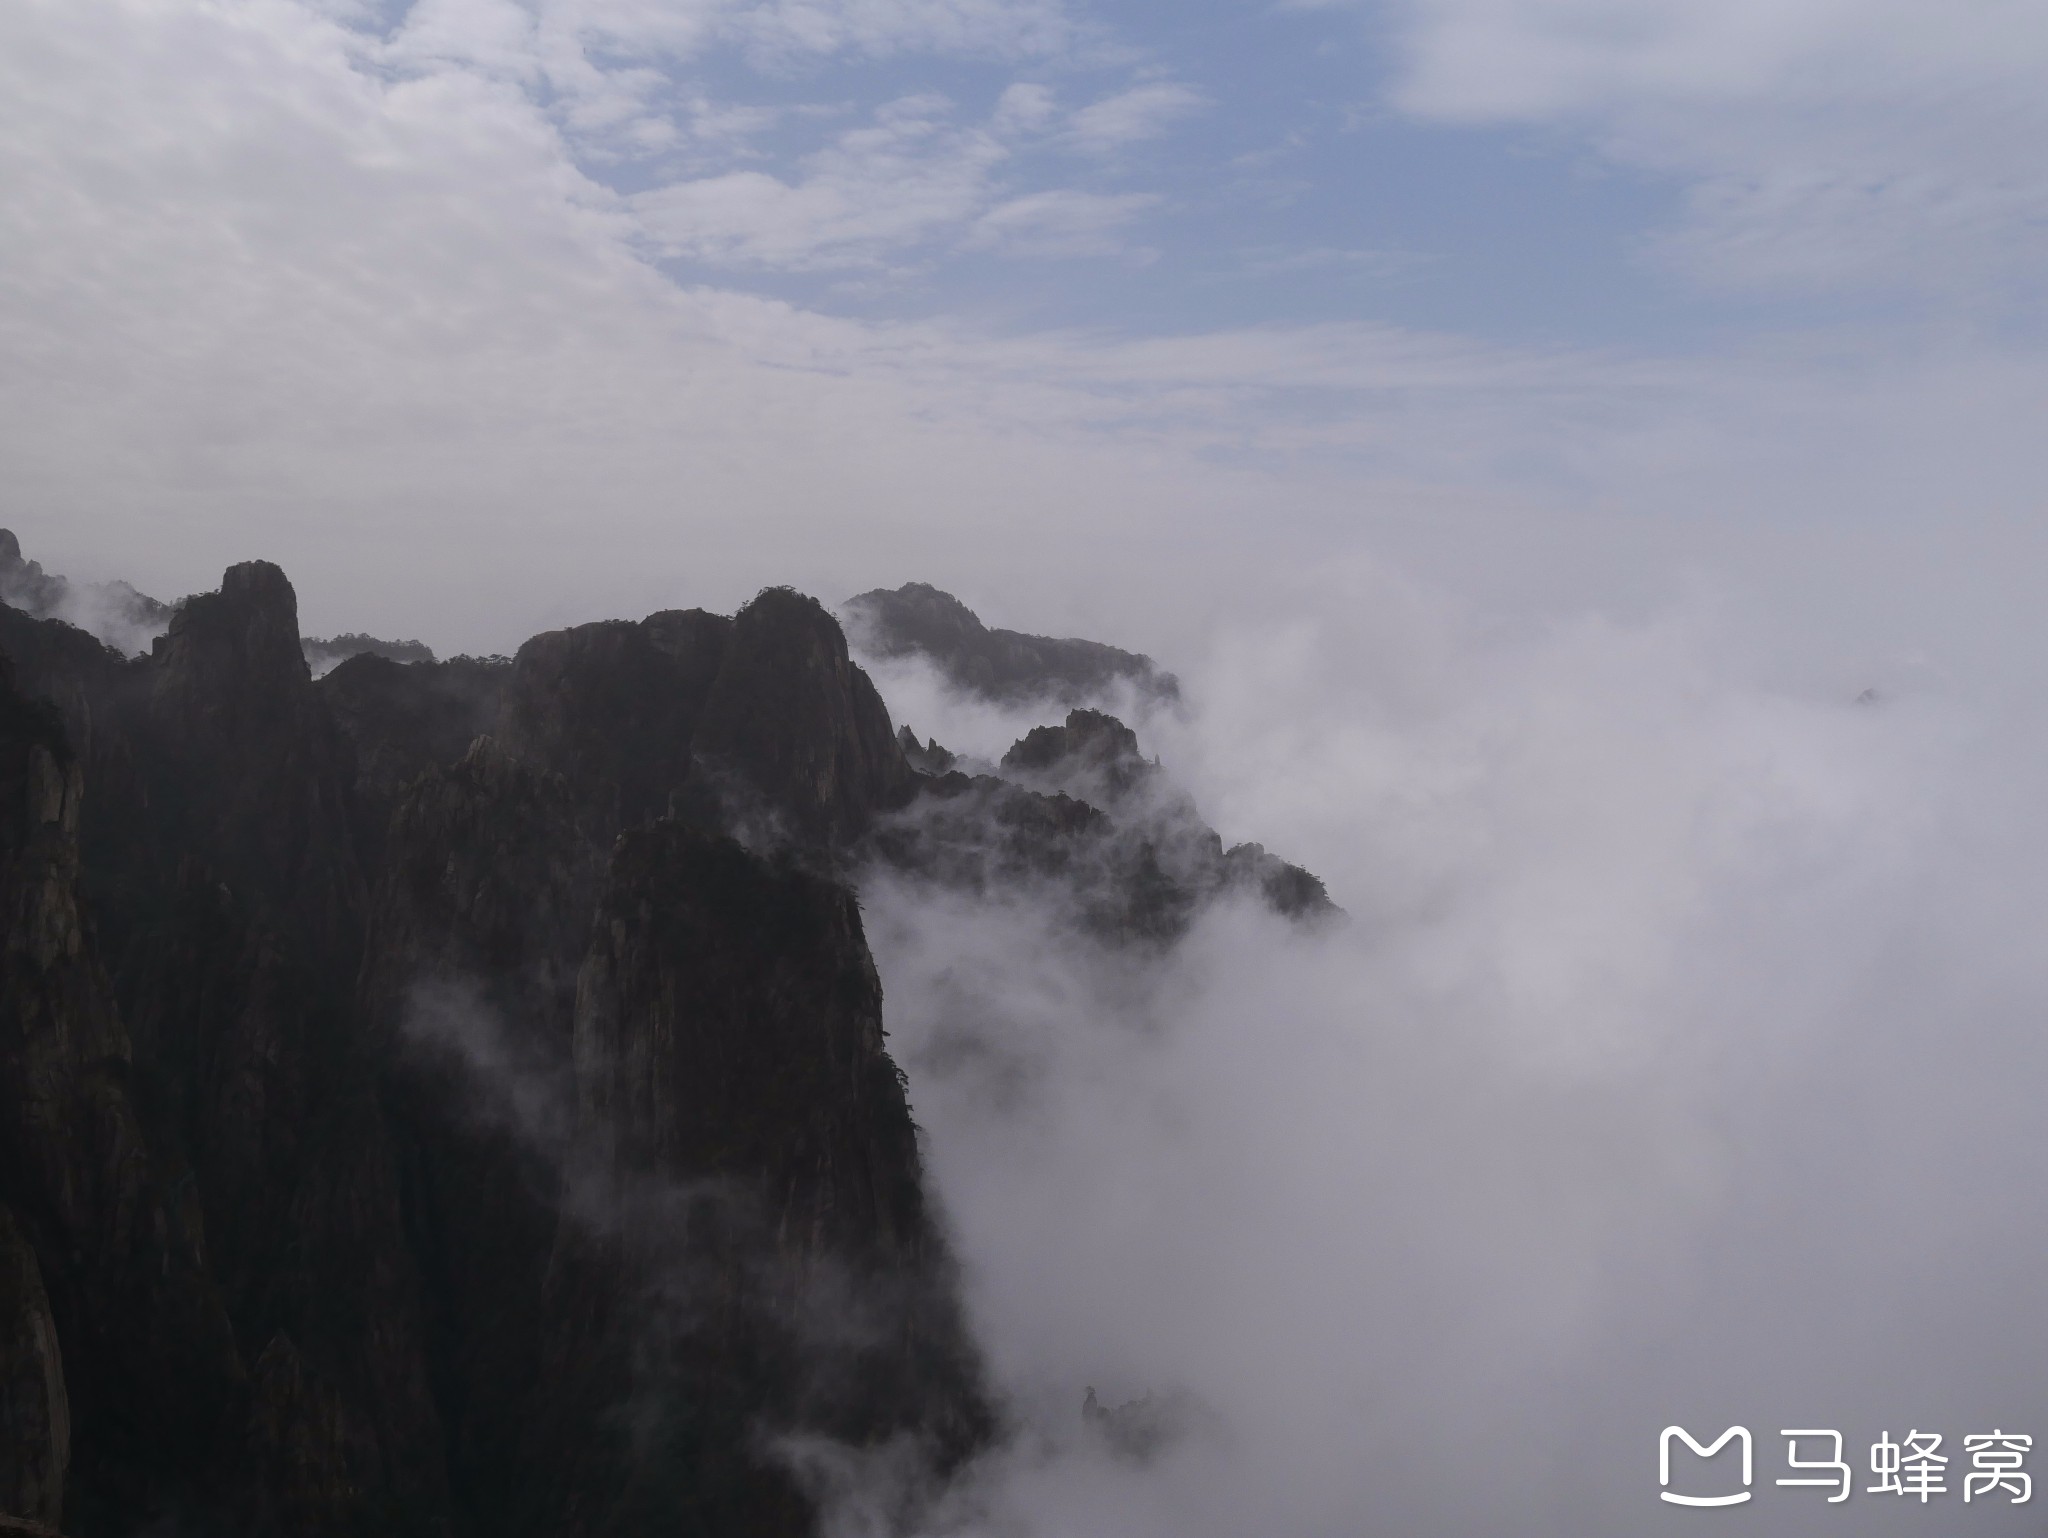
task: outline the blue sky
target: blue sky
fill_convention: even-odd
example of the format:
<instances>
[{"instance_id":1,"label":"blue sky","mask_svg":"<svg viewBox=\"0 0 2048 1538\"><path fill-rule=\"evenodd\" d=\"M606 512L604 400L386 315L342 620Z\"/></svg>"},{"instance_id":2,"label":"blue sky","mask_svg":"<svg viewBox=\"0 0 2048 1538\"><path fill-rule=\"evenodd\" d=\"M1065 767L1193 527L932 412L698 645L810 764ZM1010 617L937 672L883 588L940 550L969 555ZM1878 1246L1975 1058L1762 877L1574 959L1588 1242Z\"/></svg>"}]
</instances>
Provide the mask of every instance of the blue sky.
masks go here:
<instances>
[{"instance_id":1,"label":"blue sky","mask_svg":"<svg viewBox=\"0 0 2048 1538\"><path fill-rule=\"evenodd\" d=\"M1859 31L1897 26L1894 18L1809 4L1815 26L1776 25L1743 4L1690 8L1641 3L1415 4L597 5L427 2L363 18L396 74L461 65L515 78L545 107L580 169L635 208L650 252L679 283L736 285L839 313L898 318L950 311L1005 328L1081 325L1152 335L1243 324L1367 320L1522 342L1702 346L1760 327L1886 319L1905 293L1940 286L1930 272L1855 273L1837 254L1815 278L1719 283L1659 249L1714 182L1767 205L1773 174L1787 181L1786 198L1745 222L1797 226L1796 205L1845 196L1870 204L1880 225L1919 222L1931 236L1991 245L1999 234L1953 209L2007 169L1955 160L1928 168L1875 142L1821 145L1839 163L1803 170L1796 160L1841 115L1853 140L1934 136L1953 117L1984 116L1994 133L2023 128L2023 102L1957 110L1994 70L1966 56L1947 78L1917 79L1910 47L1871 49ZM1784 120L1730 166L1700 165L1748 114ZM1629 145L1633 117L1685 117L1662 152ZM1490 49L1535 74L1547 49L1558 85L1486 77ZM1987 50L2024 17L1979 4ZM1846 73L1835 55L1860 71L1810 97L1799 76ZM1715 77L1716 48L1738 63Z\"/></svg>"},{"instance_id":2,"label":"blue sky","mask_svg":"<svg viewBox=\"0 0 2048 1538\"><path fill-rule=\"evenodd\" d=\"M985 40L810 50L713 37L681 57L639 56L597 39L583 54L615 74L649 72L631 116L595 127L579 119L579 99L544 76L533 81L588 176L645 206L670 240L655 245L661 268L683 284L733 285L838 313L897 319L946 311L998 329L1079 325L1150 336L1232 325L1366 320L1535 342L1699 344L1758 309L1758 296L1707 295L1646 261L1645 237L1677 217L1683 189L1675 179L1604 159L1579 136L1543 125L1429 122L1393 103L1404 55L1389 15L1363 7L1207 4L997 8L1041 14L1039 27L991 25ZM395 55L437 46L433 12L420 6L382 18ZM791 195L840 193L860 208L776 210L770 179Z\"/></svg>"},{"instance_id":3,"label":"blue sky","mask_svg":"<svg viewBox=\"0 0 2048 1538\"><path fill-rule=\"evenodd\" d=\"M1573 143L1510 129L1419 127L1374 99L1386 66L1359 17L1189 7L1149 32L1148 64L1028 71L1059 109L1125 125L1130 140L1093 146L1062 127L1024 136L998 175L1010 186L1122 202L1119 223L1071 238L998 244L941 230L920 244L798 276L764 263L673 263L683 281L730 281L735 272L797 301L887 316L950 308L1006 326L1080 324L1156 335L1218 325L1363 319L1520 337L1618 339L1649 326L1680 326L1681 299L1633 260L1633 237L1673 209L1671 188L1600 163ZM957 122L986 121L1018 79L1000 65L912 72L897 64L856 71L847 82L868 112L921 87L946 95ZM760 142L764 171L793 181L860 108L836 118L802 120ZM750 102L797 96L827 81L762 78L735 59L717 77Z\"/></svg>"},{"instance_id":4,"label":"blue sky","mask_svg":"<svg viewBox=\"0 0 2048 1538\"><path fill-rule=\"evenodd\" d=\"M13 469L6 515L53 565L183 591L258 550L300 569L316 622L447 628L444 644L505 644L536 624L681 600L729 604L768 580L838 593L918 576L1102 629L1144 565L1171 558L1183 589L1228 587L1245 569L1385 557L1483 588L1500 576L1571 605L1826 548L1849 530L1911 572L1958 539L2000 574L2039 515L2048 378L2038 281L2048 229L2048 12L2009 0L1377 0L1227 4L1038 0L5 0L0 5L0 445ZM366 552L404 546L398 572Z\"/></svg>"}]
</instances>

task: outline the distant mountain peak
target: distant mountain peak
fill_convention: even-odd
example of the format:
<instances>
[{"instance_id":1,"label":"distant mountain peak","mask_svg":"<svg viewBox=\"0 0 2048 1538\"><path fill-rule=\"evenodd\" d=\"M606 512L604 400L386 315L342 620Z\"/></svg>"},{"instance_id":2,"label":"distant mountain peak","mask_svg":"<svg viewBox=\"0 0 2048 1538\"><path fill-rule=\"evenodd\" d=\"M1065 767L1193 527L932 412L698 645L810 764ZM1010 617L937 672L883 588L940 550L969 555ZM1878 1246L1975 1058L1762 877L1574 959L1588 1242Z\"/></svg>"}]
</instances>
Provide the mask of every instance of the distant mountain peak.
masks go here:
<instances>
[{"instance_id":1,"label":"distant mountain peak","mask_svg":"<svg viewBox=\"0 0 2048 1538\"><path fill-rule=\"evenodd\" d=\"M840 610L856 648L883 659L924 656L957 688L1003 704L1051 700L1069 706L1097 703L1128 688L1144 699L1167 702L1179 699L1179 682L1149 657L1086 639L1045 637L989 627L958 598L927 583L911 582L893 590L875 589L853 597Z\"/></svg>"}]
</instances>

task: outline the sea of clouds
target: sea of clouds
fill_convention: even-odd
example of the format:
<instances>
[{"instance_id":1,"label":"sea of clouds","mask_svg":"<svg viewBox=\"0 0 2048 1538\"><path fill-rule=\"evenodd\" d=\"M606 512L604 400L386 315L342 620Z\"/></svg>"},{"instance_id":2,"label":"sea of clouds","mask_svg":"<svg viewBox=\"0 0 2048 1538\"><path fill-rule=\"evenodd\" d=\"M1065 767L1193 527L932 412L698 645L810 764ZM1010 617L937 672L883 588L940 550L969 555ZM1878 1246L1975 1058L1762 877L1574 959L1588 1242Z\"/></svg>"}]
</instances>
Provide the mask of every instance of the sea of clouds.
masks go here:
<instances>
[{"instance_id":1,"label":"sea of clouds","mask_svg":"<svg viewBox=\"0 0 2048 1538\"><path fill-rule=\"evenodd\" d=\"M1323 876L1348 921L1308 933L1251 906L1217 907L1171 952L1140 956L1082 941L1047 893L963 902L872 872L861 889L892 1036L965 1269L974 1325L1018 1430L931 1515L931 1532L1178 1538L1248 1535L1632 1535L1707 1521L1754 1533L2034 1531L2033 1506L1963 1496L1966 1434L2048 1434L2048 1328L2038 1308L2048 1145L2042 732L2009 680L1961 680L1908 651L1831 647L1823 627L1695 595L1633 622L1589 617L1493 624L1423 584L1353 565L1250 603L1194 656L1171 656L1189 703L1136 724L1227 839L1254 838ZM1676 1422L1706 1441L1738 1423L1755 1436L1753 1500L1708 1514L1659 1503L1658 1432ZM988 760L1035 719L951 697L926 668L884 663L876 675L897 720ZM1087 1387L1111 1406L1151 1395L1190 1407L1184 1433L1148 1461L1123 1456L1080 1415ZM1948 1492L1927 1503L1866 1492L1870 1443L1939 1431ZM1791 1474L1783 1428L1839 1428L1857 1478L1850 1503L1774 1482ZM1740 1489L1732 1451L1705 1468L1681 1451L1674 1490ZM839 1531L879 1531L859 1478L840 1484Z\"/></svg>"}]
</instances>

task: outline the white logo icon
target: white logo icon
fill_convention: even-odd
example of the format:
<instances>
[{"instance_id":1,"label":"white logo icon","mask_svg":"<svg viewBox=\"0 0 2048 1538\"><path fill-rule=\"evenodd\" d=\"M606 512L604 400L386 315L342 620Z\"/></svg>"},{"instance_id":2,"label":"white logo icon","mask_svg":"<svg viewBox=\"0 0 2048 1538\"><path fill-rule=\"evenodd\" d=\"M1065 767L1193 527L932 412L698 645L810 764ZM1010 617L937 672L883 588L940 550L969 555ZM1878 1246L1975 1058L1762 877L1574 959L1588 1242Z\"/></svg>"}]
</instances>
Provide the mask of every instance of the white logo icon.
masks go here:
<instances>
[{"instance_id":1,"label":"white logo icon","mask_svg":"<svg viewBox=\"0 0 2048 1538\"><path fill-rule=\"evenodd\" d=\"M1665 1502L1694 1507L1723 1507L1750 1501L1753 1465L1751 1432L1744 1426L1730 1427L1710 1444L1704 1446L1682 1427L1674 1425L1664 1428L1659 1441L1660 1485L1670 1485L1670 1460L1672 1439L1676 1436L1700 1458L1710 1458L1732 1439L1739 1439L1742 1456L1742 1491L1725 1496L1699 1497L1675 1494L1667 1489L1660 1491L1660 1498Z\"/></svg>"}]
</instances>

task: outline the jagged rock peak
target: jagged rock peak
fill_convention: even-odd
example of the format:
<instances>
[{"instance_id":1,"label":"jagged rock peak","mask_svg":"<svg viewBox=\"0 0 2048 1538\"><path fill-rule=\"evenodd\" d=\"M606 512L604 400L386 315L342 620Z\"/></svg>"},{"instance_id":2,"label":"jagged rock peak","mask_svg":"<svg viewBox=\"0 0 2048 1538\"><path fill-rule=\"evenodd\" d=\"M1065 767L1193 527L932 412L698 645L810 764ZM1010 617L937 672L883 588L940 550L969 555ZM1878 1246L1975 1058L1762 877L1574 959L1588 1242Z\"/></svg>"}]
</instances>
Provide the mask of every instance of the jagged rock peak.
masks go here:
<instances>
[{"instance_id":1,"label":"jagged rock peak","mask_svg":"<svg viewBox=\"0 0 2048 1538\"><path fill-rule=\"evenodd\" d=\"M1307 870L1273 855L1261 844L1253 842L1231 846L1224 854L1225 884L1243 890L1257 890L1270 907L1287 918L1317 922L1342 916L1342 910L1332 901L1322 880Z\"/></svg>"},{"instance_id":2,"label":"jagged rock peak","mask_svg":"<svg viewBox=\"0 0 2048 1538\"><path fill-rule=\"evenodd\" d=\"M1000 764L1006 774L1022 779L1047 782L1114 803L1156 774L1157 766L1143 757L1134 731L1110 714L1090 709L1070 710L1064 724L1035 727L1009 749Z\"/></svg>"},{"instance_id":3,"label":"jagged rock peak","mask_svg":"<svg viewBox=\"0 0 2048 1538\"><path fill-rule=\"evenodd\" d=\"M355 944L363 884L352 756L314 682L300 645L296 593L284 572L271 562L251 561L227 568L219 590L186 599L147 662L148 750L182 824L178 835L204 849L233 887L277 904L275 918L316 947L338 956Z\"/></svg>"},{"instance_id":4,"label":"jagged rock peak","mask_svg":"<svg viewBox=\"0 0 2048 1538\"><path fill-rule=\"evenodd\" d=\"M912 582L894 590L875 589L848 600L842 611L861 649L880 657L927 656L955 687L1007 704L1049 699L1071 705L1085 704L1129 687L1144 698L1170 702L1179 698L1179 682L1145 656L1090 640L1046 637L987 627L974 612L954 596L928 584Z\"/></svg>"},{"instance_id":5,"label":"jagged rock peak","mask_svg":"<svg viewBox=\"0 0 2048 1538\"><path fill-rule=\"evenodd\" d=\"M157 721L167 741L182 744L182 757L206 767L213 792L287 762L295 764L310 756L332 760L332 729L313 692L311 673L300 646L295 592L284 572L271 562L251 561L227 568L218 591L187 598L154 648L151 687Z\"/></svg>"},{"instance_id":6,"label":"jagged rock peak","mask_svg":"<svg viewBox=\"0 0 2048 1538\"><path fill-rule=\"evenodd\" d=\"M278 605L288 606L289 617L296 621L296 593L283 570L274 563L262 560L250 560L232 565L224 571L220 595L228 602L255 606Z\"/></svg>"},{"instance_id":7,"label":"jagged rock peak","mask_svg":"<svg viewBox=\"0 0 2048 1538\"><path fill-rule=\"evenodd\" d=\"M173 614L168 631L156 647L167 679L190 673L213 676L233 687L311 680L299 640L296 593L282 569L268 561L250 561L228 567L217 592L192 596Z\"/></svg>"},{"instance_id":8,"label":"jagged rock peak","mask_svg":"<svg viewBox=\"0 0 2048 1538\"><path fill-rule=\"evenodd\" d=\"M958 766L958 756L931 738L920 744L914 731L907 724L899 727L897 740L908 763L919 772L928 775L941 775L953 770Z\"/></svg>"}]
</instances>

